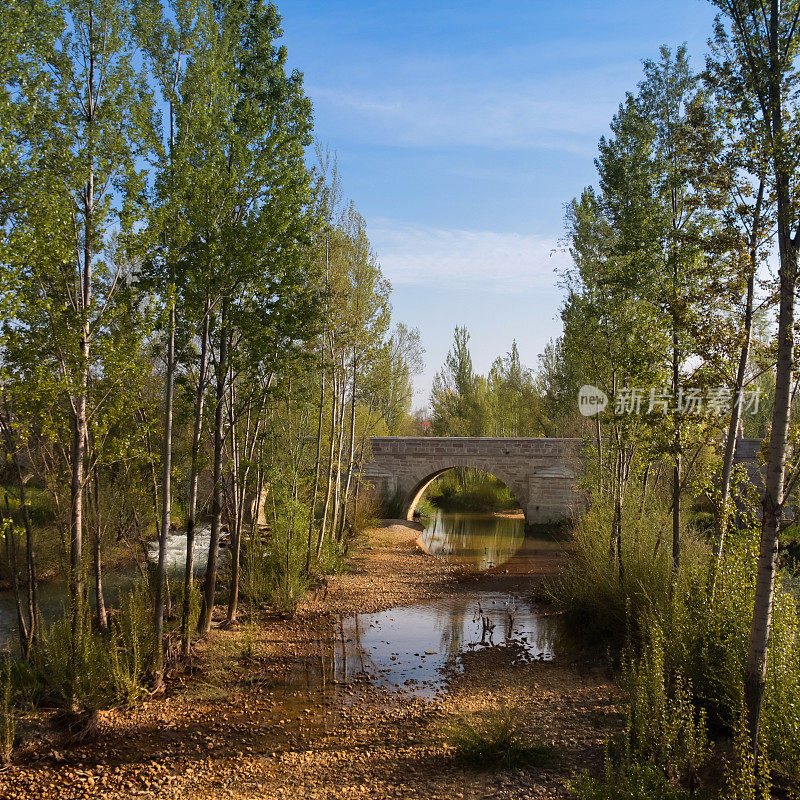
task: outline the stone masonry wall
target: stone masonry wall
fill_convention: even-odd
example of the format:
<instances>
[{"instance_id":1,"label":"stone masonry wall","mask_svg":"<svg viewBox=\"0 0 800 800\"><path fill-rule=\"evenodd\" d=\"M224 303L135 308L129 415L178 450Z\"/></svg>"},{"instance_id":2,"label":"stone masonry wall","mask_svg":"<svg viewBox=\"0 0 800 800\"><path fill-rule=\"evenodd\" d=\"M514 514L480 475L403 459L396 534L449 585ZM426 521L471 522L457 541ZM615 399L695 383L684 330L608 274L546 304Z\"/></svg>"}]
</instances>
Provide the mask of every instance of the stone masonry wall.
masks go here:
<instances>
[{"instance_id":1,"label":"stone masonry wall","mask_svg":"<svg viewBox=\"0 0 800 800\"><path fill-rule=\"evenodd\" d=\"M429 482L446 469L462 466L485 470L504 482L515 495L530 524L556 521L566 515L582 501L575 488L576 476L579 470L579 453L582 442L578 439L437 437L381 437L371 439L373 460L364 470L365 476L383 498L399 494L410 517L419 498Z\"/></svg>"}]
</instances>

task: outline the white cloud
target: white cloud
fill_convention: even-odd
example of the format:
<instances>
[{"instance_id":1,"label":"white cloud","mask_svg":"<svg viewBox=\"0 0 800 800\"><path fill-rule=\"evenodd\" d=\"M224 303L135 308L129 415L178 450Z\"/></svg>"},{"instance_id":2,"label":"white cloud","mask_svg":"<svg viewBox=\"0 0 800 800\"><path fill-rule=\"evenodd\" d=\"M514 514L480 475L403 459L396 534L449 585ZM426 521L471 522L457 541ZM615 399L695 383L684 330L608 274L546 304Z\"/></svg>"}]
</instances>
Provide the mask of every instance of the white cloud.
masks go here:
<instances>
[{"instance_id":1,"label":"white cloud","mask_svg":"<svg viewBox=\"0 0 800 800\"><path fill-rule=\"evenodd\" d=\"M555 239L538 236L475 230L443 229L398 223L391 220L376 220L369 225L369 233L385 275L396 285L440 286L453 281L497 292L506 292L553 288L558 280L555 271L568 265L569 259Z\"/></svg>"},{"instance_id":2,"label":"white cloud","mask_svg":"<svg viewBox=\"0 0 800 800\"><path fill-rule=\"evenodd\" d=\"M399 90L391 88L334 90L322 87L310 87L310 93L317 108L331 122L335 122L363 141L384 145L404 147L444 147L453 146L539 148L561 150L583 156L594 153L598 130L604 130L620 99L599 96L587 86L576 95L560 87L545 86L509 87L448 86L432 84Z\"/></svg>"}]
</instances>

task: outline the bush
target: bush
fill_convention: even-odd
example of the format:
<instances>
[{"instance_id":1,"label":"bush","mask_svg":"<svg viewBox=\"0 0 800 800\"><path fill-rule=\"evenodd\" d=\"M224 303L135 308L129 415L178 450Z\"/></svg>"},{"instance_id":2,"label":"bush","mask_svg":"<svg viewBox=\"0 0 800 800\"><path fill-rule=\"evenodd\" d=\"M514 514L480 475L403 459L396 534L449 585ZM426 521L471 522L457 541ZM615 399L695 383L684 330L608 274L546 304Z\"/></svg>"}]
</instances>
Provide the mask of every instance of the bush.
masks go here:
<instances>
[{"instance_id":1,"label":"bush","mask_svg":"<svg viewBox=\"0 0 800 800\"><path fill-rule=\"evenodd\" d=\"M700 770L710 756L704 710L695 711L690 684L678 670L672 678L665 669L664 636L657 621L651 620L639 657L627 655L623 667L622 682L630 699L624 742L624 761L628 764L651 764L660 766L667 780L689 788L698 785Z\"/></svg>"},{"instance_id":2,"label":"bush","mask_svg":"<svg viewBox=\"0 0 800 800\"><path fill-rule=\"evenodd\" d=\"M154 644L150 611L150 598L147 588L142 585L134 588L122 598L118 612L109 614L109 632L104 636L92 630L90 617L87 607L73 660L73 637L71 616L66 611L48 627L44 628L28 662L16 660L13 667L13 685L21 701L34 705L48 704L58 707L92 710L131 703L143 695L152 677L151 668L154 661Z\"/></svg>"},{"instance_id":3,"label":"bush","mask_svg":"<svg viewBox=\"0 0 800 800\"><path fill-rule=\"evenodd\" d=\"M665 777L663 772L653 765L633 763L626 763L616 769L610 758L606 758L605 776L600 779L594 778L585 773L581 775L570 784L570 788L578 800L689 800L696 796L693 792L671 785Z\"/></svg>"},{"instance_id":4,"label":"bush","mask_svg":"<svg viewBox=\"0 0 800 800\"><path fill-rule=\"evenodd\" d=\"M367 530L378 525L382 511L381 506L371 488L362 486L356 497L349 505L347 523L348 521L347 532L343 543L345 552L350 541L361 535Z\"/></svg>"},{"instance_id":5,"label":"bush","mask_svg":"<svg viewBox=\"0 0 800 800\"><path fill-rule=\"evenodd\" d=\"M703 710L696 710L692 701L691 684L679 673L671 680L665 668L664 636L657 622L652 619L638 655L627 652L623 660L622 681L627 693L629 702L626 724L616 762L607 751L604 777L597 779L584 774L573 783L572 790L580 800L680 800L695 797L700 771L711 755Z\"/></svg>"},{"instance_id":6,"label":"bush","mask_svg":"<svg viewBox=\"0 0 800 800\"><path fill-rule=\"evenodd\" d=\"M732 762L727 765L725 780L725 789L722 800L770 800L769 769L764 759L757 765L751 746L749 734L745 723L746 713L743 706L737 720Z\"/></svg>"},{"instance_id":7,"label":"bush","mask_svg":"<svg viewBox=\"0 0 800 800\"><path fill-rule=\"evenodd\" d=\"M385 519L400 519L405 518L406 512L404 496L401 491L396 490L391 496L384 498L381 509L381 516Z\"/></svg>"},{"instance_id":8,"label":"bush","mask_svg":"<svg viewBox=\"0 0 800 800\"><path fill-rule=\"evenodd\" d=\"M662 770L666 782L685 787L696 778L705 750L705 720L722 730L735 731L744 697L743 679L752 619L760 529L730 531L718 575L713 601L707 589L711 552L691 529L684 532L681 572L672 587L671 522L666 508L656 505L639 514L639 503L633 500L623 517L622 574L610 555L611 508L601 501L577 521L569 559L563 575L549 587L550 595L586 638L612 646L614 652L623 652L623 681L628 687L631 704L626 755L617 766L620 782L624 771L634 782L646 779L634 767L650 763ZM780 574L777 581L760 733L764 751L775 772L795 781L800 780L800 625L796 598L785 588ZM701 713L690 723L690 707L697 708Z\"/></svg>"},{"instance_id":9,"label":"bush","mask_svg":"<svg viewBox=\"0 0 800 800\"><path fill-rule=\"evenodd\" d=\"M624 644L630 623L637 629L641 620L653 618L662 619L669 617L671 604L672 558L671 550L672 528L671 514L664 505L652 501L642 513L637 498L632 495L623 515L622 538L622 571L617 562L610 557L613 508L609 500L598 501L575 522L573 538L569 545L567 562L560 576L549 584L546 591L552 601L565 612L571 625L588 641L621 649ZM698 564L703 562L704 547L691 529L684 536L680 585L684 585Z\"/></svg>"},{"instance_id":10,"label":"bush","mask_svg":"<svg viewBox=\"0 0 800 800\"><path fill-rule=\"evenodd\" d=\"M304 506L291 498L287 498L282 507L282 512L272 523L270 545L264 567L270 600L275 607L283 611L293 611L308 587L308 577L305 572L307 545L308 518Z\"/></svg>"},{"instance_id":11,"label":"bush","mask_svg":"<svg viewBox=\"0 0 800 800\"><path fill-rule=\"evenodd\" d=\"M517 718L511 709L505 707L500 709L482 712L471 717L463 717L451 723L446 729L447 740L453 748L458 759L473 766L500 768L517 768L527 766L541 766L554 762L555 755L551 748L535 743L520 725Z\"/></svg>"}]
</instances>

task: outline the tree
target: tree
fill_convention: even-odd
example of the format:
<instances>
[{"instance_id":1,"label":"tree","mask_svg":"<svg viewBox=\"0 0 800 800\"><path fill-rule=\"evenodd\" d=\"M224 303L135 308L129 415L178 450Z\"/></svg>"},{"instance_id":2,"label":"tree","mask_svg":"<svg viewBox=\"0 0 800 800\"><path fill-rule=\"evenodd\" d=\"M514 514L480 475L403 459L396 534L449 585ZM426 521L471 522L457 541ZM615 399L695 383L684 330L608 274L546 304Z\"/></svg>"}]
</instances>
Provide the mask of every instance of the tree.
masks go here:
<instances>
[{"instance_id":1,"label":"tree","mask_svg":"<svg viewBox=\"0 0 800 800\"><path fill-rule=\"evenodd\" d=\"M311 107L302 90L302 78L298 71L286 74L286 49L274 45L282 33L276 6L255 0L244 5L233 1L217 10L220 42L224 47L224 68L229 92L234 99L229 116L215 121L224 134L218 138L227 190L218 197L222 204L216 209L217 224L215 292L221 303L216 338L213 480L211 535L198 631L205 634L210 628L216 582L216 570L223 504L223 451L227 435L225 405L238 369L238 334L243 330L250 349L245 358L276 356L281 346L301 339L300 330L309 328L317 307L316 281L308 279L304 247L311 218L310 176L304 162L304 147L310 143ZM239 541L234 541L234 559L238 558ZM254 338L256 327L262 335Z\"/></svg>"},{"instance_id":2,"label":"tree","mask_svg":"<svg viewBox=\"0 0 800 800\"><path fill-rule=\"evenodd\" d=\"M731 80L739 118L745 127L753 126L758 129L758 144L769 167L777 203L778 285L779 300L774 400L765 478L760 547L756 579L756 592L745 676L748 727L753 748L757 750L760 716L766 675L781 519L785 500L787 451L794 371L794 333L798 251L800 247L800 226L798 222L798 188L794 178L800 154L795 144L797 111L794 95L798 78L795 62L800 44L800 4L794 0L772 0L767 4L753 0L714 0L727 19L727 29L722 19L717 20L715 36L718 51L725 54L725 69Z\"/></svg>"},{"instance_id":3,"label":"tree","mask_svg":"<svg viewBox=\"0 0 800 800\"><path fill-rule=\"evenodd\" d=\"M465 327L456 327L452 347L447 356L443 368L435 375L431 391L432 431L437 436L476 436L483 434L483 415L481 409L481 390L485 384L474 372L469 347L470 335Z\"/></svg>"}]
</instances>

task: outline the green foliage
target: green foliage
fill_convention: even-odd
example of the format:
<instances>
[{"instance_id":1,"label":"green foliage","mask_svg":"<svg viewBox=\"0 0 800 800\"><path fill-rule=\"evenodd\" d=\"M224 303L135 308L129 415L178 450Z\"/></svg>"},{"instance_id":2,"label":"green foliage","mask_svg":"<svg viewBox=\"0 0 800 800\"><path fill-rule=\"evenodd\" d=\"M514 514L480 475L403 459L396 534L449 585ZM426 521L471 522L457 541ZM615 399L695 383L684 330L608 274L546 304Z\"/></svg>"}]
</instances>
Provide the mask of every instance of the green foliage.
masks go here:
<instances>
[{"instance_id":1,"label":"green foliage","mask_svg":"<svg viewBox=\"0 0 800 800\"><path fill-rule=\"evenodd\" d=\"M70 615L64 614L43 630L29 662L15 661L13 673L14 688L23 702L35 705L46 704L68 709L74 703L79 709L92 710L120 705L128 705L143 696L150 681L154 650L150 614L150 597L146 586L137 586L122 597L119 611L109 614L109 631L106 637L93 631L88 613L80 630L80 639L74 648ZM78 653L73 661L72 652Z\"/></svg>"},{"instance_id":2,"label":"green foliage","mask_svg":"<svg viewBox=\"0 0 800 800\"><path fill-rule=\"evenodd\" d=\"M541 435L547 433L540 396L530 370L522 365L516 341L512 342L511 350L503 357L496 358L487 377L474 373L469 346L470 334L465 327L456 327L452 347L441 370L436 373L431 392L432 434L439 436L490 436L507 437Z\"/></svg>"},{"instance_id":3,"label":"green foliage","mask_svg":"<svg viewBox=\"0 0 800 800\"><path fill-rule=\"evenodd\" d=\"M744 696L743 678L752 618L759 531L731 532L720 567L713 603L708 596L707 582L709 551L688 532L684 533L685 556L677 587L671 594L671 558L656 545L669 537L669 519L665 511L628 512L623 521L623 575L609 553L610 509L598 502L578 521L565 573L550 587L550 594L582 634L619 647L627 636L623 674L630 698L627 760L638 764L653 763L660 766L669 780L686 779L697 772L705 751L702 719L732 731L738 723ZM796 599L778 581L773 611L773 624L760 738L774 769L797 781L800 758L800 627ZM700 715L693 723L691 709L696 707Z\"/></svg>"},{"instance_id":4,"label":"green foliage","mask_svg":"<svg viewBox=\"0 0 800 800\"><path fill-rule=\"evenodd\" d=\"M119 611L110 618L110 644L109 675L113 689L113 702L117 704L130 705L145 694L147 679L153 666L153 657L155 646L150 615L151 599L147 586L139 585L124 595Z\"/></svg>"},{"instance_id":5,"label":"green foliage","mask_svg":"<svg viewBox=\"0 0 800 800\"><path fill-rule=\"evenodd\" d=\"M381 514L384 519L400 519L405 517L406 511L404 497L402 491L397 490L390 496L384 498L381 510Z\"/></svg>"},{"instance_id":6,"label":"green foliage","mask_svg":"<svg viewBox=\"0 0 800 800\"><path fill-rule=\"evenodd\" d=\"M518 713L507 707L497 709L483 710L468 716L462 716L448 725L445 731L447 740L459 760L472 766L502 769L511 769L552 764L557 758L552 748L536 743L520 722Z\"/></svg>"},{"instance_id":7,"label":"green foliage","mask_svg":"<svg viewBox=\"0 0 800 800\"><path fill-rule=\"evenodd\" d=\"M305 574L306 550L306 533L308 522L303 508L290 499L287 504L294 509L280 516L273 525L269 554L268 571L270 578L270 599L274 606L285 611L293 611L308 587L308 578Z\"/></svg>"},{"instance_id":8,"label":"green foliage","mask_svg":"<svg viewBox=\"0 0 800 800\"><path fill-rule=\"evenodd\" d=\"M710 756L704 709L696 710L693 701L692 686L679 671L673 677L666 672L664 636L657 621L652 619L642 626L646 631L640 655L627 655L623 668L623 682L629 698L629 706L624 745L624 760L629 763L653 764L661 767L667 780L686 786L696 785L700 770Z\"/></svg>"},{"instance_id":9,"label":"green foliage","mask_svg":"<svg viewBox=\"0 0 800 800\"><path fill-rule=\"evenodd\" d=\"M711 756L704 711L695 709L690 683L680 673L671 677L666 670L664 636L657 621L651 619L637 654L627 653L623 662L622 681L630 701L619 756L615 761L607 751L604 777L597 779L583 773L571 786L579 800L649 800L653 798L672 800L695 797L701 770Z\"/></svg>"},{"instance_id":10,"label":"green foliage","mask_svg":"<svg viewBox=\"0 0 800 800\"><path fill-rule=\"evenodd\" d=\"M664 618L669 614L671 571L671 518L666 507L654 499L642 509L635 492L631 491L630 501L624 508L621 533L622 541L622 571L618 560L611 557L613 504L609 499L599 499L576 521L573 538L569 545L569 556L562 574L549 585L548 592L556 604L564 609L572 624L584 635L597 642L608 643L621 647L630 621L636 626L643 620L651 617ZM684 561L687 566L692 559L691 551L699 552L700 544L692 540L690 532L686 549L690 551ZM689 568L685 566L680 579L685 580Z\"/></svg>"},{"instance_id":11,"label":"green foliage","mask_svg":"<svg viewBox=\"0 0 800 800\"><path fill-rule=\"evenodd\" d=\"M727 765L725 776L725 789L721 800L770 800L771 795L770 790L769 769L762 752L757 759L754 753L746 723L746 710L741 706L735 729L732 759Z\"/></svg>"},{"instance_id":12,"label":"green foliage","mask_svg":"<svg viewBox=\"0 0 800 800\"><path fill-rule=\"evenodd\" d=\"M694 792L671 785L658 767L648 764L626 763L617 769L607 757L605 774L603 778L592 778L586 772L582 774L569 785L578 800L690 800L697 796Z\"/></svg>"},{"instance_id":13,"label":"green foliage","mask_svg":"<svg viewBox=\"0 0 800 800\"><path fill-rule=\"evenodd\" d=\"M362 535L370 528L377 526L381 517L381 505L372 491L367 487L361 487L356 498L351 502L348 517L349 525L346 536L342 543L345 550L353 540Z\"/></svg>"},{"instance_id":14,"label":"green foliage","mask_svg":"<svg viewBox=\"0 0 800 800\"><path fill-rule=\"evenodd\" d=\"M506 485L492 475L475 469L458 467L447 471L435 480L426 491L425 496L435 507L445 510L478 511L497 511L518 508L518 502Z\"/></svg>"}]
</instances>

